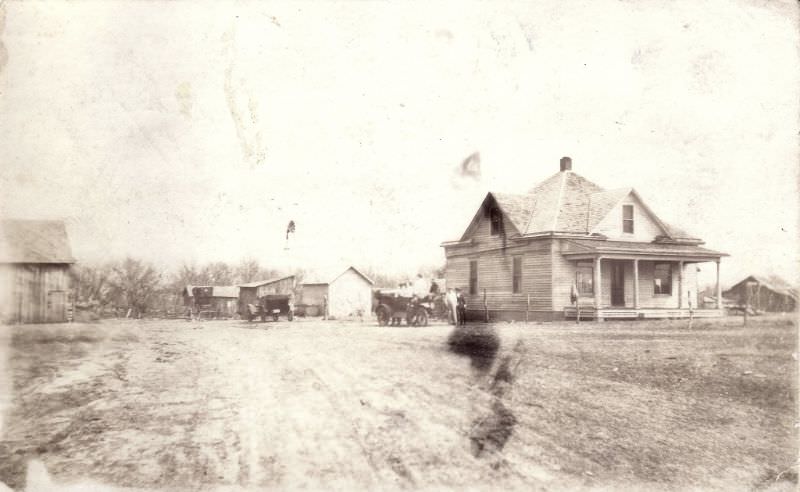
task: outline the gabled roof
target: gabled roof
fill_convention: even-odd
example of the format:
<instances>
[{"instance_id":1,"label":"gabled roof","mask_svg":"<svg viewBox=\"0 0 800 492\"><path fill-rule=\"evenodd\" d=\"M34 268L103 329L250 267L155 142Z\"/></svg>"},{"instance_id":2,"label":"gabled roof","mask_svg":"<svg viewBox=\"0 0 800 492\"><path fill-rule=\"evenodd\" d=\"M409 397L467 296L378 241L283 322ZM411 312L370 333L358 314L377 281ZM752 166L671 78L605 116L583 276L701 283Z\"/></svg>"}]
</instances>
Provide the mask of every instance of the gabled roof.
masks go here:
<instances>
[{"instance_id":1,"label":"gabled roof","mask_svg":"<svg viewBox=\"0 0 800 492\"><path fill-rule=\"evenodd\" d=\"M679 229L662 222L646 205L633 188L606 190L569 169L555 174L530 190L525 194L512 194L489 192L481 207L470 225L462 236L461 241L466 240L485 206L495 203L513 225L516 231L505 231L511 236L515 235L525 236L551 233L589 235L602 220L624 199L630 194L634 195L643 206L644 210L665 233L657 239L664 242L687 242L698 243L702 242Z\"/></svg>"},{"instance_id":2,"label":"gabled roof","mask_svg":"<svg viewBox=\"0 0 800 492\"><path fill-rule=\"evenodd\" d=\"M306 285L325 285L333 283L337 279L349 270L351 269L360 276L364 278L370 285L374 285L374 281L362 272L353 266L346 266L348 267L332 268L322 268L316 269L305 277L302 283Z\"/></svg>"},{"instance_id":3,"label":"gabled roof","mask_svg":"<svg viewBox=\"0 0 800 492\"><path fill-rule=\"evenodd\" d=\"M740 287L744 283L750 281L756 282L762 286L767 288L772 291L779 294L789 296L795 299L798 299L798 293L791 285L779 276L773 275L768 277L759 275L750 275L742 280L726 291L727 293Z\"/></svg>"},{"instance_id":4,"label":"gabled roof","mask_svg":"<svg viewBox=\"0 0 800 492\"><path fill-rule=\"evenodd\" d=\"M0 263L44 263L67 264L76 263L72 253L64 223L56 220L15 220L5 219L0 222Z\"/></svg>"},{"instance_id":5,"label":"gabled roof","mask_svg":"<svg viewBox=\"0 0 800 492\"><path fill-rule=\"evenodd\" d=\"M237 287L244 288L254 288L262 286L271 284L276 282L294 277L294 275L290 275L266 280L262 280L241 284Z\"/></svg>"}]
</instances>

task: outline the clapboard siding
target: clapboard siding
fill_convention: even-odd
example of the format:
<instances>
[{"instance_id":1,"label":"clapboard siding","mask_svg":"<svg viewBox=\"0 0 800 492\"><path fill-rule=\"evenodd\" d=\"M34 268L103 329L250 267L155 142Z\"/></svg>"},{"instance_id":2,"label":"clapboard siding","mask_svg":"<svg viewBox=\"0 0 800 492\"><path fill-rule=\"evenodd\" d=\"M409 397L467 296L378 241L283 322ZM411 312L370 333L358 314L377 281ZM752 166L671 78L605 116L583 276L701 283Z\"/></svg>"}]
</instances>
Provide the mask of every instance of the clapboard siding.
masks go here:
<instances>
[{"instance_id":1,"label":"clapboard siding","mask_svg":"<svg viewBox=\"0 0 800 492\"><path fill-rule=\"evenodd\" d=\"M350 268L332 282L329 286L329 302L328 307L330 316L341 318L352 316L360 316L369 315L371 311L372 297L372 285L361 275L351 268Z\"/></svg>"},{"instance_id":2,"label":"clapboard siding","mask_svg":"<svg viewBox=\"0 0 800 492\"><path fill-rule=\"evenodd\" d=\"M4 292L0 306L0 318L5 322L37 323L50 322L67 322L67 309L69 285L68 264L14 264L3 266L0 279L3 283L0 288Z\"/></svg>"},{"instance_id":3,"label":"clapboard siding","mask_svg":"<svg viewBox=\"0 0 800 492\"><path fill-rule=\"evenodd\" d=\"M641 202L633 193L629 193L621 202L617 204L599 224L595 228L593 232L599 233L613 240L622 241L649 242L653 241L656 237L665 233L646 210ZM634 233L623 233L623 205L632 205L634 214Z\"/></svg>"},{"instance_id":4,"label":"clapboard siding","mask_svg":"<svg viewBox=\"0 0 800 492\"><path fill-rule=\"evenodd\" d=\"M570 300L571 288L575 280L576 270L576 262L568 261L561 253L562 249L565 245L564 240L554 240L551 256L552 268L552 309L555 311L563 311L564 307L571 305ZM581 299L581 303L593 302L591 295Z\"/></svg>"},{"instance_id":5,"label":"clapboard siding","mask_svg":"<svg viewBox=\"0 0 800 492\"><path fill-rule=\"evenodd\" d=\"M528 295L531 310L550 310L552 305L551 239L542 239L521 243L508 240L499 235L492 236L488 217L484 213L471 230L471 235L466 239L472 239L472 245L446 248L446 282L448 287L459 288L463 291L467 301L468 309L483 309L484 295L488 309L503 311L511 310L524 311L528 308ZM521 293L513 293L513 257L522 257ZM470 261L477 261L478 292L472 296L469 292L469 269ZM504 215L504 227L506 232L512 231L513 226Z\"/></svg>"}]
</instances>

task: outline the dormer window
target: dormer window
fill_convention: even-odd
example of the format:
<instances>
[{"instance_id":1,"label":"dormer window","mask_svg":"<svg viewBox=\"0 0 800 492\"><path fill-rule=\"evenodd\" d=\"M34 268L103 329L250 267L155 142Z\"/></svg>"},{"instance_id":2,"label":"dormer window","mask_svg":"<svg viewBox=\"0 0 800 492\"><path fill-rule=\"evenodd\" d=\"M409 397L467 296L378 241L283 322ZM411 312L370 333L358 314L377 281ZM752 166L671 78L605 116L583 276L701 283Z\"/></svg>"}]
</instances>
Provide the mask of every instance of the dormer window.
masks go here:
<instances>
[{"instance_id":1,"label":"dormer window","mask_svg":"<svg viewBox=\"0 0 800 492\"><path fill-rule=\"evenodd\" d=\"M499 209L495 208L491 208L490 213L491 235L497 235L501 234L502 230L502 215Z\"/></svg>"},{"instance_id":2,"label":"dormer window","mask_svg":"<svg viewBox=\"0 0 800 492\"><path fill-rule=\"evenodd\" d=\"M634 232L634 209L633 205L623 205L622 209L623 211L623 232L633 234Z\"/></svg>"}]
</instances>

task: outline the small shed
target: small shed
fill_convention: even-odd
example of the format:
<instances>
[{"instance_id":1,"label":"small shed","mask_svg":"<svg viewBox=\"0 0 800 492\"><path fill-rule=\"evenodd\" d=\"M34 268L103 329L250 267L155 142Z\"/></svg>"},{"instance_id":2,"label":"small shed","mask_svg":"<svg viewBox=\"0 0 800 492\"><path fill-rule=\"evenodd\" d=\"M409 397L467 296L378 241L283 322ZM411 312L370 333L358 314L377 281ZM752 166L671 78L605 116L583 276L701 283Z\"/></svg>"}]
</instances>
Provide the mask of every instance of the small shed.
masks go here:
<instances>
[{"instance_id":1,"label":"small shed","mask_svg":"<svg viewBox=\"0 0 800 492\"><path fill-rule=\"evenodd\" d=\"M258 299L266 295L277 294L294 295L296 284L294 274L288 276L251 282L239 285L238 311L241 316L247 313L247 304L255 304Z\"/></svg>"},{"instance_id":2,"label":"small shed","mask_svg":"<svg viewBox=\"0 0 800 492\"><path fill-rule=\"evenodd\" d=\"M238 307L237 304L239 293L239 286L195 286L189 285L183 289L182 294L185 306L190 309L196 314L212 315L217 318L229 318L234 316L237 312Z\"/></svg>"},{"instance_id":3,"label":"small shed","mask_svg":"<svg viewBox=\"0 0 800 492\"><path fill-rule=\"evenodd\" d=\"M0 322L13 323L25 323L66 322L69 318L69 267L75 263L64 223L60 221L48 220L1 220L0 225Z\"/></svg>"},{"instance_id":4,"label":"small shed","mask_svg":"<svg viewBox=\"0 0 800 492\"><path fill-rule=\"evenodd\" d=\"M734 285L723 293L724 297L732 299L742 308L748 306L756 311L771 312L792 312L797 308L798 292L783 279L777 276L770 276L750 275Z\"/></svg>"},{"instance_id":5,"label":"small shed","mask_svg":"<svg viewBox=\"0 0 800 492\"><path fill-rule=\"evenodd\" d=\"M316 270L303 280L299 306L304 309L308 315L325 315L326 299L327 295L327 316L335 318L344 318L354 316L367 316L371 314L373 280L352 266L336 269Z\"/></svg>"}]
</instances>

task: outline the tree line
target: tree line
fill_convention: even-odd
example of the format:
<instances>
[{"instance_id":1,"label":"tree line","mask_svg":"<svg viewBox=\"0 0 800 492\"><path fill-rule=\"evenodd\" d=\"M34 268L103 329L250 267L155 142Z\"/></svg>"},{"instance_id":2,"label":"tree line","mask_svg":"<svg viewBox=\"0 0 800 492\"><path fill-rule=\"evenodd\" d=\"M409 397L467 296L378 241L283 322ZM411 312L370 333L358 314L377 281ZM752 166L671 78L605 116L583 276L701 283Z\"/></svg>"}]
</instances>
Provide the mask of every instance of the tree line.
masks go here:
<instances>
[{"instance_id":1,"label":"tree line","mask_svg":"<svg viewBox=\"0 0 800 492\"><path fill-rule=\"evenodd\" d=\"M152 314L162 314L181 309L183 302L181 292L187 286L215 286L236 285L279 277L286 272L262 266L257 259L249 258L234 264L219 261L202 264L185 263L171 272L163 272L151 263L131 257L120 260L97 264L77 264L70 271L73 301L77 308L90 310L97 313L115 312L136 317ZM376 287L395 287L400 282L408 280L407 276L386 274L373 268L368 268L362 271L375 282ZM437 278L443 276L443 267L429 266L418 269L426 277ZM305 271L292 272L301 283Z\"/></svg>"}]
</instances>

